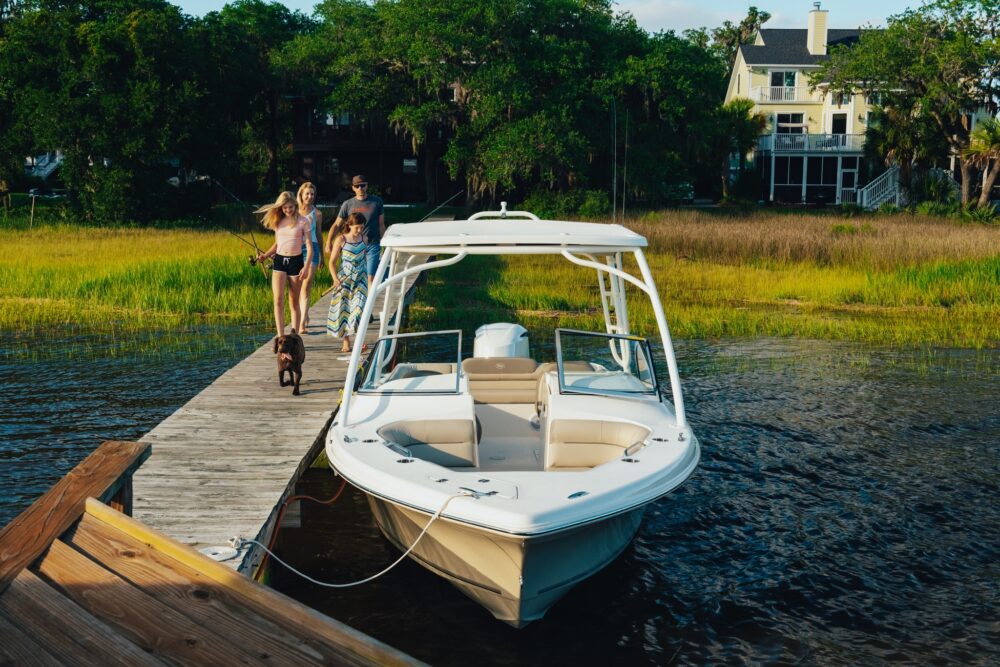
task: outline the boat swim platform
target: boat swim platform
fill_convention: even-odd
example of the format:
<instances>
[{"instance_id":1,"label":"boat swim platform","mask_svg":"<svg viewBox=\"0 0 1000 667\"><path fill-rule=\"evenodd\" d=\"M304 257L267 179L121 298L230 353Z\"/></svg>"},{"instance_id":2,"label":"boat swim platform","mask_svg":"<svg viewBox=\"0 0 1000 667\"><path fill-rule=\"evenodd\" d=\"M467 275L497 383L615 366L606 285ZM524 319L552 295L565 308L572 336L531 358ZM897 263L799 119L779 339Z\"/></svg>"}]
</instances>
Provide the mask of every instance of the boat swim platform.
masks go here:
<instances>
[{"instance_id":1,"label":"boat swim platform","mask_svg":"<svg viewBox=\"0 0 1000 667\"><path fill-rule=\"evenodd\" d=\"M292 386L279 387L273 338L229 370L140 439L153 445L155 454L134 475L134 516L141 522L195 549L226 547L235 536L268 544L283 502L294 493L295 483L323 448L325 433L339 405L350 356L340 351L342 340L327 335L325 330L330 297L326 295L310 308L307 332L302 336L306 350L299 396L292 395ZM254 544L223 564L249 576L256 576L265 552ZM371 346L377 338L377 327L370 327L366 343Z\"/></svg>"},{"instance_id":2,"label":"boat swim platform","mask_svg":"<svg viewBox=\"0 0 1000 667\"><path fill-rule=\"evenodd\" d=\"M150 454L149 443L106 441L0 533L0 665L332 665L419 665L418 661L372 638L256 582L128 516L134 472Z\"/></svg>"}]
</instances>

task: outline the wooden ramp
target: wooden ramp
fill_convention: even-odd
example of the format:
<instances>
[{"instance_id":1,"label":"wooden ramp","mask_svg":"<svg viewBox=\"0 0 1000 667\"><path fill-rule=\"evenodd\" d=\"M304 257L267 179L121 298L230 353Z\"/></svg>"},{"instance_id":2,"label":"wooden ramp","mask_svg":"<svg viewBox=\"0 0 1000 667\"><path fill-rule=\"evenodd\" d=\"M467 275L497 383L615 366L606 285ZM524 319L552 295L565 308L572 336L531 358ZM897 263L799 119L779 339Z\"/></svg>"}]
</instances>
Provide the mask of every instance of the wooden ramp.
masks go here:
<instances>
[{"instance_id":1,"label":"wooden ramp","mask_svg":"<svg viewBox=\"0 0 1000 667\"><path fill-rule=\"evenodd\" d=\"M149 454L148 443L106 442L0 533L0 664L5 665L317 665L406 665L419 663L402 653L253 581L127 516L132 472Z\"/></svg>"},{"instance_id":2,"label":"wooden ramp","mask_svg":"<svg viewBox=\"0 0 1000 667\"><path fill-rule=\"evenodd\" d=\"M141 439L156 446L156 454L135 476L135 516L139 520L185 544L198 548L225 546L234 535L267 543L281 503L294 492L294 483L322 447L322 437L339 403L349 357L340 351L341 341L325 334L329 297L324 298L311 308L308 332L303 338L307 349L300 396L292 396L292 387L279 387L273 341L267 343L221 376ZM265 554L257 546L224 563L245 574L252 574ZM369 345L377 338L377 326L369 328Z\"/></svg>"}]
</instances>

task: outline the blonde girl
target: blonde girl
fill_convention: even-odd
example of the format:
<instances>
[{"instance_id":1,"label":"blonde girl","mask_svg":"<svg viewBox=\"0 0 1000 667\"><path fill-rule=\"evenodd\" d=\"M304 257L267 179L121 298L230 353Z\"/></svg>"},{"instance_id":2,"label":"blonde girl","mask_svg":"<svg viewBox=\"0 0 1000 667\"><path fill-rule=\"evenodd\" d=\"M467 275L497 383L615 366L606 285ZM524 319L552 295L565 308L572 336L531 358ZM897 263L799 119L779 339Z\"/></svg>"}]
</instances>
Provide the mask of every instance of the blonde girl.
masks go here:
<instances>
[{"instance_id":1,"label":"blonde girl","mask_svg":"<svg viewBox=\"0 0 1000 667\"><path fill-rule=\"evenodd\" d=\"M301 273L305 264L312 261L313 249L311 244L306 244L306 255L303 259L302 249L304 240L308 238L309 222L306 218L298 215L298 207L294 195L287 191L281 193L274 203L260 208L254 213L264 213L262 223L267 228L275 232L276 241L267 252L257 254L258 261L270 257L274 258L272 274L272 288L275 323L278 336L284 335L284 310L286 289L289 294L289 302L292 313L292 328L297 331L303 331L303 316L300 306Z\"/></svg>"},{"instance_id":2,"label":"blonde girl","mask_svg":"<svg viewBox=\"0 0 1000 667\"><path fill-rule=\"evenodd\" d=\"M310 303L310 292L312 280L322 260L321 244L319 240L322 236L322 214L316 206L317 188L310 182L306 181L299 187L296 197L299 213L310 221L310 233L302 248L302 254L306 255L307 251L306 244L312 244L312 260L306 264L301 274L300 307L303 317L303 327L308 326L309 319L308 314Z\"/></svg>"},{"instance_id":3,"label":"blonde girl","mask_svg":"<svg viewBox=\"0 0 1000 667\"><path fill-rule=\"evenodd\" d=\"M330 305L327 322L327 331L329 335L342 338L341 352L349 352L351 348L350 337L355 335L362 311L367 299L369 281L366 267L367 245L364 234L366 220L363 214L355 212L350 214L344 222L343 233L338 233L333 242L328 267L332 277L334 293ZM362 352L366 348L362 342ZM341 262L338 270L338 258Z\"/></svg>"}]
</instances>

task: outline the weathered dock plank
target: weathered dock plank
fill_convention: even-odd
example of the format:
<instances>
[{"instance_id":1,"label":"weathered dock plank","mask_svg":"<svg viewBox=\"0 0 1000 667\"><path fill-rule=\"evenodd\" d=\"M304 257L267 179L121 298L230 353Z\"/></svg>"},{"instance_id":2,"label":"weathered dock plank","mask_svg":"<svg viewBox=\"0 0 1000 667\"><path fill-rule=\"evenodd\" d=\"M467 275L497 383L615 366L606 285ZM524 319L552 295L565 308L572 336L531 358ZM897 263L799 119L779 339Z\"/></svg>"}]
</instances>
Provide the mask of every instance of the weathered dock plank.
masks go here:
<instances>
[{"instance_id":1,"label":"weathered dock plank","mask_svg":"<svg viewBox=\"0 0 1000 667\"><path fill-rule=\"evenodd\" d=\"M340 351L341 341L324 334L329 300L326 296L310 309L310 325L305 336L306 354L300 396L292 396L290 387L278 386L275 355L270 341L237 364L142 438L153 445L155 454L134 476L133 515L142 522L194 548L225 546L234 535L266 542L275 517L275 509L293 492L294 483L322 443L318 440L338 407L349 358ZM224 563L229 567L251 574L262 554L258 548ZM377 326L370 329L368 343L374 343Z\"/></svg>"},{"instance_id":2,"label":"weathered dock plank","mask_svg":"<svg viewBox=\"0 0 1000 667\"><path fill-rule=\"evenodd\" d=\"M0 665L217 665L240 664L281 665L416 665L420 663L390 647L263 586L144 525L96 498L105 498L127 510L133 470L149 451L149 444L108 441L11 523L12 529L0 531L0 550L6 586L0 589Z\"/></svg>"}]
</instances>

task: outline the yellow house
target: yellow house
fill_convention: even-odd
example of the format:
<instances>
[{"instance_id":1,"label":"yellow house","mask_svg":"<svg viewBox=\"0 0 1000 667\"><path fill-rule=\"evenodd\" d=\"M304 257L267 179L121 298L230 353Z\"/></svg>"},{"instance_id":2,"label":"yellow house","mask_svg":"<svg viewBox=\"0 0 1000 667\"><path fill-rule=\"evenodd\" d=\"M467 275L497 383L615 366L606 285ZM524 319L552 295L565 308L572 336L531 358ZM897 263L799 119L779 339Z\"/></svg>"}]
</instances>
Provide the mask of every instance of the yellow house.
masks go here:
<instances>
[{"instance_id":1,"label":"yellow house","mask_svg":"<svg viewBox=\"0 0 1000 667\"><path fill-rule=\"evenodd\" d=\"M747 98L755 102L755 111L764 115L768 123L767 135L761 137L754 159L765 184L764 198L775 202L854 203L862 176L861 161L865 130L872 101L861 94L830 93L821 87L810 91L808 78L827 57L829 47L857 42L861 30L828 29L828 12L815 2L805 29L761 29L754 43L739 46L725 99Z\"/></svg>"}]
</instances>

